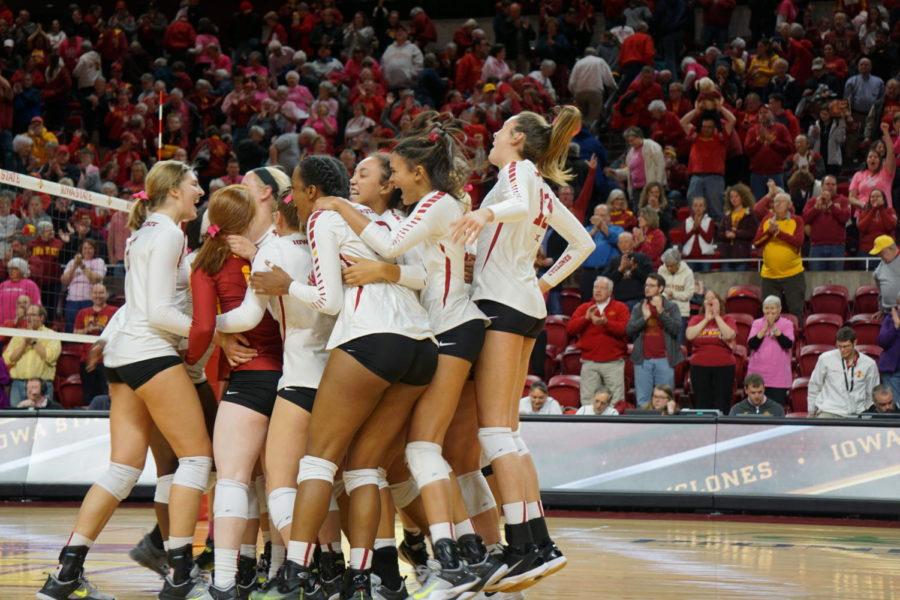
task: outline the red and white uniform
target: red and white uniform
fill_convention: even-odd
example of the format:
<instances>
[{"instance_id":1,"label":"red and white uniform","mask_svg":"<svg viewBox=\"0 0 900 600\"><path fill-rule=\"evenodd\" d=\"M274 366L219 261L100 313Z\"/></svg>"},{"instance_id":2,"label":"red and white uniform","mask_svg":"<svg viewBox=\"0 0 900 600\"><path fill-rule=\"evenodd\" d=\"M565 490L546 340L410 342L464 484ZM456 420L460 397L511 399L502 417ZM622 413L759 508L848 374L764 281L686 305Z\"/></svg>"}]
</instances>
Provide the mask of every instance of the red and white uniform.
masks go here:
<instances>
[{"instance_id":1,"label":"red and white uniform","mask_svg":"<svg viewBox=\"0 0 900 600\"><path fill-rule=\"evenodd\" d=\"M390 230L373 222L364 229L359 237L382 257L394 258L411 251L416 251L426 270L426 284L420 295L421 302L427 310L431 324L436 334L442 333L471 320L487 320L483 313L471 301L464 278L465 258L465 247L451 239L449 227L463 216L463 208L459 200L444 192L432 191L425 195L416 205L409 216Z\"/></svg>"},{"instance_id":2,"label":"red and white uniform","mask_svg":"<svg viewBox=\"0 0 900 600\"><path fill-rule=\"evenodd\" d=\"M540 175L535 165L529 160L510 162L499 171L498 180L480 206L490 208L494 215L494 220L483 228L477 243L477 256L473 276L473 300L488 300L497 302L535 318L543 318L547 315L545 302L538 285L534 262L548 227L552 228L569 242L566 250L541 278L552 288L565 280L587 257L594 249L593 240L581 224L560 201Z\"/></svg>"}]
</instances>

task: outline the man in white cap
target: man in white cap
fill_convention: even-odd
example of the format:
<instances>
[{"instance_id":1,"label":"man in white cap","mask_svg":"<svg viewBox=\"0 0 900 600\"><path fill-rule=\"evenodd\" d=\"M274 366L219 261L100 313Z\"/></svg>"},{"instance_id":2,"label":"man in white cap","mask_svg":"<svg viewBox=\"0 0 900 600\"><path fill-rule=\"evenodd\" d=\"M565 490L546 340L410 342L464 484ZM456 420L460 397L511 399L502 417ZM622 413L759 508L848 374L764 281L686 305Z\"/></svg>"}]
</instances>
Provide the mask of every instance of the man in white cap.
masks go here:
<instances>
[{"instance_id":1,"label":"man in white cap","mask_svg":"<svg viewBox=\"0 0 900 600\"><path fill-rule=\"evenodd\" d=\"M882 258L873 274L880 293L881 307L884 312L889 312L896 302L896 298L900 292L900 260L896 260L900 252L894 239L888 235L880 235L875 239L873 247L868 254Z\"/></svg>"}]
</instances>

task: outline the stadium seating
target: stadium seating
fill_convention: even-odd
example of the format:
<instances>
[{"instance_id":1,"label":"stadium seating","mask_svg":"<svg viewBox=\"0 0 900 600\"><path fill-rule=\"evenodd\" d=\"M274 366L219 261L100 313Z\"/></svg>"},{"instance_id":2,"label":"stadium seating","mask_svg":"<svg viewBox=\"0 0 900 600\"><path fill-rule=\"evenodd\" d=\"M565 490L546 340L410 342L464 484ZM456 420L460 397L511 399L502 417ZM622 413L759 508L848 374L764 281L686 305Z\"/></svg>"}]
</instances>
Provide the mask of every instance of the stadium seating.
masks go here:
<instances>
[{"instance_id":1,"label":"stadium seating","mask_svg":"<svg viewBox=\"0 0 900 600\"><path fill-rule=\"evenodd\" d=\"M857 344L874 345L878 344L878 337L881 327L882 320L880 315L876 314L857 314L850 318L848 325L855 331L857 338Z\"/></svg>"},{"instance_id":2,"label":"stadium seating","mask_svg":"<svg viewBox=\"0 0 900 600\"><path fill-rule=\"evenodd\" d=\"M844 322L843 318L834 314L811 314L806 319L804 326L804 338L807 344L823 344L834 345L837 331L841 328Z\"/></svg>"},{"instance_id":3,"label":"stadium seating","mask_svg":"<svg viewBox=\"0 0 900 600\"><path fill-rule=\"evenodd\" d=\"M561 302L563 313L566 316L570 317L575 311L579 305L583 303L581 297L580 290L572 288L563 288L561 294Z\"/></svg>"},{"instance_id":4,"label":"stadium seating","mask_svg":"<svg viewBox=\"0 0 900 600\"><path fill-rule=\"evenodd\" d=\"M562 374L566 374L579 375L581 370L581 357L582 353L581 349L574 346L569 346L558 356Z\"/></svg>"},{"instance_id":5,"label":"stadium seating","mask_svg":"<svg viewBox=\"0 0 900 600\"><path fill-rule=\"evenodd\" d=\"M58 396L58 400L63 407L68 409L82 407L84 404L83 389L80 375L76 374L70 376L59 383L57 391Z\"/></svg>"},{"instance_id":6,"label":"stadium seating","mask_svg":"<svg viewBox=\"0 0 900 600\"><path fill-rule=\"evenodd\" d=\"M880 346L875 345L861 344L858 343L856 347L857 351L868 356L877 362L882 354L883 350Z\"/></svg>"},{"instance_id":7,"label":"stadium seating","mask_svg":"<svg viewBox=\"0 0 900 600\"><path fill-rule=\"evenodd\" d=\"M729 289L725 301L726 314L742 313L748 314L757 319L762 313L761 291L758 286L743 285L741 286L734 286Z\"/></svg>"},{"instance_id":8,"label":"stadium seating","mask_svg":"<svg viewBox=\"0 0 900 600\"><path fill-rule=\"evenodd\" d=\"M854 295L853 308L854 314L860 314L880 312L879 291L876 286L866 285L858 287Z\"/></svg>"},{"instance_id":9,"label":"stadium seating","mask_svg":"<svg viewBox=\"0 0 900 600\"><path fill-rule=\"evenodd\" d=\"M789 394L790 408L793 413L803 413L805 415L809 412L807 399L808 395L808 389L809 377L800 377L793 381Z\"/></svg>"},{"instance_id":10,"label":"stadium seating","mask_svg":"<svg viewBox=\"0 0 900 600\"><path fill-rule=\"evenodd\" d=\"M549 380L548 387L549 395L558 401L561 406L577 408L581 406L580 397L580 377L576 375L558 375L553 377Z\"/></svg>"},{"instance_id":11,"label":"stadium seating","mask_svg":"<svg viewBox=\"0 0 900 600\"><path fill-rule=\"evenodd\" d=\"M558 348L566 348L568 345L568 335L566 331L566 326L570 318L565 315L550 315L546 317L545 325L545 329L547 336L547 344L555 346Z\"/></svg>"},{"instance_id":12,"label":"stadium seating","mask_svg":"<svg viewBox=\"0 0 900 600\"><path fill-rule=\"evenodd\" d=\"M834 349L833 341L832 344L810 344L802 347L798 358L799 373L803 377L809 377L814 369L819 355L830 350Z\"/></svg>"},{"instance_id":13,"label":"stadium seating","mask_svg":"<svg viewBox=\"0 0 900 600\"><path fill-rule=\"evenodd\" d=\"M849 317L849 292L845 286L837 284L828 284L815 287L809 302L812 313L827 313L838 315L843 318Z\"/></svg>"},{"instance_id":14,"label":"stadium seating","mask_svg":"<svg viewBox=\"0 0 900 600\"><path fill-rule=\"evenodd\" d=\"M727 316L733 319L736 325L736 342L740 345L746 347L751 327L754 320L754 316L744 313L738 313L734 314L728 314Z\"/></svg>"}]
</instances>

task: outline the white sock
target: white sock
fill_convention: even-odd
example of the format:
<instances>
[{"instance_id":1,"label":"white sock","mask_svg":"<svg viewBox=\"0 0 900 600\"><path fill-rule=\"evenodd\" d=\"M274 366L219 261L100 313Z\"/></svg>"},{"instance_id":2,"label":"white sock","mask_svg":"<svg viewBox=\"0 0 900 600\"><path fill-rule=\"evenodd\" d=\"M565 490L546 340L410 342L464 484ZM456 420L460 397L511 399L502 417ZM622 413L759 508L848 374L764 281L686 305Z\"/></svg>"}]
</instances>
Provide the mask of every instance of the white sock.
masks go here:
<instances>
[{"instance_id":1,"label":"white sock","mask_svg":"<svg viewBox=\"0 0 900 600\"><path fill-rule=\"evenodd\" d=\"M374 550L389 547L396 547L396 540L393 538L376 538L374 545Z\"/></svg>"},{"instance_id":2,"label":"white sock","mask_svg":"<svg viewBox=\"0 0 900 600\"><path fill-rule=\"evenodd\" d=\"M240 556L256 559L256 544L243 544L243 542L240 546Z\"/></svg>"},{"instance_id":3,"label":"white sock","mask_svg":"<svg viewBox=\"0 0 900 600\"><path fill-rule=\"evenodd\" d=\"M71 535L69 540L66 545L69 546L85 546L89 549L95 541L84 536L74 532Z\"/></svg>"},{"instance_id":4,"label":"white sock","mask_svg":"<svg viewBox=\"0 0 900 600\"><path fill-rule=\"evenodd\" d=\"M342 552L341 541L331 542L323 545L323 550L326 551L337 554L341 554Z\"/></svg>"},{"instance_id":5,"label":"white sock","mask_svg":"<svg viewBox=\"0 0 900 600\"><path fill-rule=\"evenodd\" d=\"M169 547L169 543L168 540L164 540L163 543L163 545L164 551L168 552Z\"/></svg>"},{"instance_id":6,"label":"white sock","mask_svg":"<svg viewBox=\"0 0 900 600\"><path fill-rule=\"evenodd\" d=\"M221 590L227 589L234 584L237 572L238 550L232 549L226 549L216 547L214 553L214 563L215 567L214 576L214 585Z\"/></svg>"},{"instance_id":7,"label":"white sock","mask_svg":"<svg viewBox=\"0 0 900 600\"><path fill-rule=\"evenodd\" d=\"M351 548L350 554L349 565L350 569L363 570L371 569L373 557L373 551L366 548Z\"/></svg>"},{"instance_id":8,"label":"white sock","mask_svg":"<svg viewBox=\"0 0 900 600\"><path fill-rule=\"evenodd\" d=\"M269 531L262 530L261 532L261 536L264 544L270 542L271 540L271 535Z\"/></svg>"},{"instance_id":9,"label":"white sock","mask_svg":"<svg viewBox=\"0 0 900 600\"><path fill-rule=\"evenodd\" d=\"M168 549L177 549L189 544L192 544L193 538L191 537L178 537L170 536L168 540Z\"/></svg>"},{"instance_id":10,"label":"white sock","mask_svg":"<svg viewBox=\"0 0 900 600\"><path fill-rule=\"evenodd\" d=\"M435 542L441 539L453 539L452 528L451 524L447 522L431 524L429 527L432 541Z\"/></svg>"},{"instance_id":11,"label":"white sock","mask_svg":"<svg viewBox=\"0 0 900 600\"><path fill-rule=\"evenodd\" d=\"M289 543L287 551L287 559L299 565L308 567L312 561L316 544L312 543L295 541L291 540Z\"/></svg>"},{"instance_id":12,"label":"white sock","mask_svg":"<svg viewBox=\"0 0 900 600\"><path fill-rule=\"evenodd\" d=\"M457 540L464 535L468 535L475 534L475 531L470 519L467 519L454 525L454 532Z\"/></svg>"},{"instance_id":13,"label":"white sock","mask_svg":"<svg viewBox=\"0 0 900 600\"><path fill-rule=\"evenodd\" d=\"M525 523L527 510L524 502L513 502L515 503L504 504L502 506L505 519L508 525L513 525Z\"/></svg>"},{"instance_id":14,"label":"white sock","mask_svg":"<svg viewBox=\"0 0 900 600\"><path fill-rule=\"evenodd\" d=\"M278 570L285 561L286 553L286 548L282 545L273 543L271 550L271 561L268 576L270 579L274 578Z\"/></svg>"},{"instance_id":15,"label":"white sock","mask_svg":"<svg viewBox=\"0 0 900 600\"><path fill-rule=\"evenodd\" d=\"M543 515L541 508L538 502L529 502L526 504L527 520L530 521L542 517Z\"/></svg>"}]
</instances>

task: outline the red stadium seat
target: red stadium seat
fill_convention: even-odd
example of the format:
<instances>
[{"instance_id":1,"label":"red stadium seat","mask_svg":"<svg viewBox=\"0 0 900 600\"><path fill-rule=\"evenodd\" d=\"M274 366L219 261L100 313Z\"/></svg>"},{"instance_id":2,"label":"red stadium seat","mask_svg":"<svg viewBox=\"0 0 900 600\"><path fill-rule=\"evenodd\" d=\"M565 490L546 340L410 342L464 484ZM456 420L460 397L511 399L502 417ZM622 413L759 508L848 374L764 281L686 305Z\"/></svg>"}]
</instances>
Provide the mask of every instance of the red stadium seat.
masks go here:
<instances>
[{"instance_id":1,"label":"red stadium seat","mask_svg":"<svg viewBox=\"0 0 900 600\"><path fill-rule=\"evenodd\" d=\"M687 206L683 206L678 208L676 212L676 220L683 222L691 215L691 208Z\"/></svg>"},{"instance_id":2,"label":"red stadium seat","mask_svg":"<svg viewBox=\"0 0 900 600\"><path fill-rule=\"evenodd\" d=\"M673 245L682 246L687 240L687 235L685 231L682 226L678 226L672 228L669 232L668 239L669 237L669 242Z\"/></svg>"},{"instance_id":3,"label":"red stadium seat","mask_svg":"<svg viewBox=\"0 0 900 600\"><path fill-rule=\"evenodd\" d=\"M806 418L810 415L806 412L790 412L785 415L788 418Z\"/></svg>"},{"instance_id":4,"label":"red stadium seat","mask_svg":"<svg viewBox=\"0 0 900 600\"><path fill-rule=\"evenodd\" d=\"M579 305L583 303L580 292L580 290L571 288L564 288L561 293L561 303L563 312L565 316L570 317L575 311Z\"/></svg>"},{"instance_id":5,"label":"red stadium seat","mask_svg":"<svg viewBox=\"0 0 900 600\"><path fill-rule=\"evenodd\" d=\"M747 346L749 334L754 318L753 316L745 313L737 313L725 315L734 320L736 325L736 342L742 346Z\"/></svg>"},{"instance_id":6,"label":"red stadium seat","mask_svg":"<svg viewBox=\"0 0 900 600\"><path fill-rule=\"evenodd\" d=\"M568 346L559 356L559 362L561 366L561 370L562 374L580 375L581 365L581 357L582 353L581 349L574 346Z\"/></svg>"},{"instance_id":7,"label":"red stadium seat","mask_svg":"<svg viewBox=\"0 0 900 600\"><path fill-rule=\"evenodd\" d=\"M843 326L844 321L843 317L836 314L812 314L807 317L804 327L804 337L807 344L825 344L834 345L837 331Z\"/></svg>"},{"instance_id":8,"label":"red stadium seat","mask_svg":"<svg viewBox=\"0 0 900 600\"><path fill-rule=\"evenodd\" d=\"M547 335L547 344L556 346L558 348L564 348L568 346L568 335L566 331L566 327L569 317L564 315L550 315L546 317L545 328Z\"/></svg>"},{"instance_id":9,"label":"red stadium seat","mask_svg":"<svg viewBox=\"0 0 900 600\"><path fill-rule=\"evenodd\" d=\"M856 314L848 322L849 326L853 329L857 337L857 344L874 345L878 344L878 337L881 327L882 319L880 314Z\"/></svg>"},{"instance_id":10,"label":"red stadium seat","mask_svg":"<svg viewBox=\"0 0 900 600\"><path fill-rule=\"evenodd\" d=\"M80 368L82 360L82 356L81 352L70 346L64 346L62 352L57 360L56 375L59 379L64 380L72 375L80 375Z\"/></svg>"},{"instance_id":11,"label":"red stadium seat","mask_svg":"<svg viewBox=\"0 0 900 600\"><path fill-rule=\"evenodd\" d=\"M802 333L803 329L797 316L790 313L782 312L781 316L792 322L794 332L795 346L803 337Z\"/></svg>"},{"instance_id":12,"label":"red stadium seat","mask_svg":"<svg viewBox=\"0 0 900 600\"><path fill-rule=\"evenodd\" d=\"M834 349L834 345L822 344L805 345L801 348L798 360L798 364L801 377L808 378L814 369L818 359L819 355L827 351Z\"/></svg>"},{"instance_id":13,"label":"red stadium seat","mask_svg":"<svg viewBox=\"0 0 900 600\"><path fill-rule=\"evenodd\" d=\"M76 374L70 376L59 383L58 390L58 400L63 407L68 409L80 407L84 405L83 388L80 376Z\"/></svg>"},{"instance_id":14,"label":"red stadium seat","mask_svg":"<svg viewBox=\"0 0 900 600\"><path fill-rule=\"evenodd\" d=\"M883 349L879 346L875 345L863 344L857 344L856 349L861 353L866 355L876 361L877 363L883 351Z\"/></svg>"},{"instance_id":15,"label":"red stadium seat","mask_svg":"<svg viewBox=\"0 0 900 600\"><path fill-rule=\"evenodd\" d=\"M815 287L810 299L811 313L828 313L838 315L843 318L849 317L849 292L845 285L834 284L828 284Z\"/></svg>"},{"instance_id":16,"label":"red stadium seat","mask_svg":"<svg viewBox=\"0 0 900 600\"><path fill-rule=\"evenodd\" d=\"M726 313L730 314L741 313L748 314L757 319L762 313L762 304L760 296L760 290L755 286L733 286L728 291L725 302Z\"/></svg>"},{"instance_id":17,"label":"red stadium seat","mask_svg":"<svg viewBox=\"0 0 900 600\"><path fill-rule=\"evenodd\" d=\"M565 415L574 415L577 413L577 409L573 407L565 407L563 411L564 416Z\"/></svg>"},{"instance_id":18,"label":"red stadium seat","mask_svg":"<svg viewBox=\"0 0 900 600\"><path fill-rule=\"evenodd\" d=\"M880 311L879 290L876 286L864 285L856 289L853 304L853 314L875 313Z\"/></svg>"},{"instance_id":19,"label":"red stadium seat","mask_svg":"<svg viewBox=\"0 0 900 600\"><path fill-rule=\"evenodd\" d=\"M560 351L558 347L551 344L547 344L546 348L545 361L544 376L547 380L558 373L559 369L558 356Z\"/></svg>"},{"instance_id":20,"label":"red stadium seat","mask_svg":"<svg viewBox=\"0 0 900 600\"><path fill-rule=\"evenodd\" d=\"M580 394L580 377L576 375L558 375L553 377L549 380L548 387L549 395L558 401L561 406L577 408L581 407Z\"/></svg>"},{"instance_id":21,"label":"red stadium seat","mask_svg":"<svg viewBox=\"0 0 900 600\"><path fill-rule=\"evenodd\" d=\"M797 412L808 413L808 404L807 400L809 377L802 377L794 380L789 393L790 408L792 412Z\"/></svg>"},{"instance_id":22,"label":"red stadium seat","mask_svg":"<svg viewBox=\"0 0 900 600\"><path fill-rule=\"evenodd\" d=\"M530 392L532 384L541 381L539 377L534 375L527 375L526 378L523 389L523 397L528 396Z\"/></svg>"}]
</instances>

